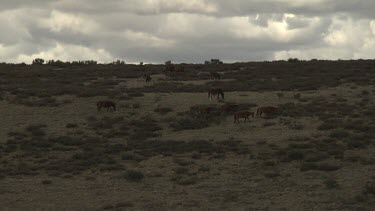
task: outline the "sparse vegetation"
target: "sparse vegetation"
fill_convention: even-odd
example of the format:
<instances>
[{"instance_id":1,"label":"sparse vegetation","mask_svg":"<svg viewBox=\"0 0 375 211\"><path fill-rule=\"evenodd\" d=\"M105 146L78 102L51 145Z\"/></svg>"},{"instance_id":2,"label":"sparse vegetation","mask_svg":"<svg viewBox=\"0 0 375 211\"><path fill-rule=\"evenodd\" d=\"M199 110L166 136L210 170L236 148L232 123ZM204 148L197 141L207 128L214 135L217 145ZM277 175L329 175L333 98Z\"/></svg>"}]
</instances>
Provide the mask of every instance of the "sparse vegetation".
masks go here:
<instances>
[{"instance_id":1,"label":"sparse vegetation","mask_svg":"<svg viewBox=\"0 0 375 211\"><path fill-rule=\"evenodd\" d=\"M286 61L223 64L220 60L212 60L204 64L173 64L169 61L164 65L145 64L139 65L127 64L120 60L107 64L99 64L95 61L79 61L71 62L35 60L34 65L0 64L1 86L0 97L2 109L0 113L3 124L0 130L0 179L5 185L0 191L3 201L16 201L15 195L33 194L42 187L55 197L54 191L64 186L64 193L66 198L83 192L80 187L90 187L93 183L103 197L86 208L119 210L130 208L136 210L155 208L166 209L203 209L210 206L214 209L305 209L307 200L320 210L360 209L367 210L374 202L375 189L372 167L375 163L374 153L375 123L374 101L371 96L374 92L374 61L303 61L292 58ZM278 108L278 113L250 119L248 124L233 124L233 114L238 111L253 111L262 106L274 106ZM96 101L106 99L118 102L118 109L113 112L97 112ZM221 101L207 101L207 90L217 86L225 91L225 99ZM264 198L281 194L283 200L293 196L294 203L282 205L278 197L272 204L264 204ZM153 75L155 83L145 85L139 82L139 77L144 73ZM222 80L210 80L209 72L220 72ZM124 201L117 201L119 195L129 197ZM27 192L18 191L21 186L26 188ZM93 196L83 194L83 198L89 198ZM25 207L32 202L23 201ZM249 197L253 207L249 207Z\"/></svg>"}]
</instances>

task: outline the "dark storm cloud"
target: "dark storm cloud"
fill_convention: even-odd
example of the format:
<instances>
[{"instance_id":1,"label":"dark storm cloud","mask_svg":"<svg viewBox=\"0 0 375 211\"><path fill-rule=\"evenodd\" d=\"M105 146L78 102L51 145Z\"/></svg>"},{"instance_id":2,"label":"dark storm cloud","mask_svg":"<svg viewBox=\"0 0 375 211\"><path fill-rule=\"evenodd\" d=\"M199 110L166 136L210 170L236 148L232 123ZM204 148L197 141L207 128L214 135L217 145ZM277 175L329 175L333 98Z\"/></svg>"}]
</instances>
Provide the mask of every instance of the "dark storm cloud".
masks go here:
<instances>
[{"instance_id":1,"label":"dark storm cloud","mask_svg":"<svg viewBox=\"0 0 375 211\"><path fill-rule=\"evenodd\" d=\"M163 62L170 59L177 62L200 62L212 58L219 58L226 61L249 60L285 59L289 57L300 57L305 59L323 57L327 59L369 57L375 57L375 23L374 19L375 1L365 0L248 0L123 0L38 0L32 1L14 0L0 2L0 26L3 32L0 36L0 55L3 60L11 62L31 61L34 57L42 57L46 59L61 59L66 60L90 58L105 62L121 59L131 62Z\"/></svg>"}]
</instances>

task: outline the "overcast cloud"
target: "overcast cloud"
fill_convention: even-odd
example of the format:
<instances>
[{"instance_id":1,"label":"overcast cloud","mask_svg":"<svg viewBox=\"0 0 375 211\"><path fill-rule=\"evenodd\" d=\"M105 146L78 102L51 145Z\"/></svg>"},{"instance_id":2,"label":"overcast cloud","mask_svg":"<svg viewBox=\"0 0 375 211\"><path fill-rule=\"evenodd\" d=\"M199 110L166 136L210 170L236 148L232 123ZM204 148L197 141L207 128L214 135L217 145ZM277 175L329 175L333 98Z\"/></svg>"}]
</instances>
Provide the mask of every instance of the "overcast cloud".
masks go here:
<instances>
[{"instance_id":1,"label":"overcast cloud","mask_svg":"<svg viewBox=\"0 0 375 211\"><path fill-rule=\"evenodd\" d=\"M292 58L309 59L342 59L375 58L375 0L204 0L79 0L10 0L0 0L0 60L7 62L24 62L29 63L35 58L70 60L94 60L105 62L121 59L129 63L148 62L161 63L167 60L175 62L190 62L199 63L212 58L218 58L226 62L262 60L275 60Z\"/></svg>"}]
</instances>

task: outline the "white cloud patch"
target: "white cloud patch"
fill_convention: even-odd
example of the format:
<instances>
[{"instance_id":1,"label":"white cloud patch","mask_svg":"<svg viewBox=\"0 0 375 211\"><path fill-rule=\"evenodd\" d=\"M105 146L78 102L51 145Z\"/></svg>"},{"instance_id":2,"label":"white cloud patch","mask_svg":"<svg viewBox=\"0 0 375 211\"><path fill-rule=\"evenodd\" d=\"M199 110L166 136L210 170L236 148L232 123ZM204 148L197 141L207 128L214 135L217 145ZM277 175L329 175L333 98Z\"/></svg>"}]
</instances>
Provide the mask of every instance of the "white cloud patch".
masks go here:
<instances>
[{"instance_id":1,"label":"white cloud patch","mask_svg":"<svg viewBox=\"0 0 375 211\"><path fill-rule=\"evenodd\" d=\"M136 44L137 46L138 43L144 46L156 48L155 47L165 48L163 47L168 47L172 46L174 42L170 40L168 40L162 39L152 35L144 33L145 32L137 32L129 30L126 30L123 34L126 39L134 44Z\"/></svg>"},{"instance_id":2,"label":"white cloud patch","mask_svg":"<svg viewBox=\"0 0 375 211\"><path fill-rule=\"evenodd\" d=\"M135 1L137 2L139 7L141 11L146 12L152 12L157 14L159 13L172 12L205 13L213 13L218 11L218 9L215 4L206 2L207 1L201 0L188 0L190 1L182 0L146 0L144 1Z\"/></svg>"},{"instance_id":3,"label":"white cloud patch","mask_svg":"<svg viewBox=\"0 0 375 211\"><path fill-rule=\"evenodd\" d=\"M93 49L81 46L71 45L64 45L57 42L54 48L49 49L30 55L20 54L15 60L15 62L24 62L31 63L33 59L38 58L42 58L46 60L55 60L59 59L64 61L85 60L95 60L101 62L107 62L112 61L113 57L110 53L103 49Z\"/></svg>"},{"instance_id":4,"label":"white cloud patch","mask_svg":"<svg viewBox=\"0 0 375 211\"><path fill-rule=\"evenodd\" d=\"M373 35L375 36L375 20L371 20L373 21L370 21L370 28Z\"/></svg>"},{"instance_id":5,"label":"white cloud patch","mask_svg":"<svg viewBox=\"0 0 375 211\"><path fill-rule=\"evenodd\" d=\"M52 59L73 60L92 59L104 62L117 59L123 59L127 61L162 62L171 59L176 62L200 62L212 58L219 58L225 61L232 61L286 59L290 57L305 59L317 58L328 59L375 58L375 1L367 0L236 0L229 1L225 0L109 0L43 0L27 1L15 0L1 3L0 10L0 26L3 30L0 36L0 55L3 60L9 62L31 62L34 57L42 57L47 60Z\"/></svg>"},{"instance_id":6,"label":"white cloud patch","mask_svg":"<svg viewBox=\"0 0 375 211\"><path fill-rule=\"evenodd\" d=\"M81 33L85 34L94 33L99 30L100 30L99 26L93 21L87 18L81 17L77 15L64 13L59 11L53 10L51 13L51 17L47 20L45 21L47 25L52 31L57 32L61 32L65 30L70 31L77 33Z\"/></svg>"}]
</instances>

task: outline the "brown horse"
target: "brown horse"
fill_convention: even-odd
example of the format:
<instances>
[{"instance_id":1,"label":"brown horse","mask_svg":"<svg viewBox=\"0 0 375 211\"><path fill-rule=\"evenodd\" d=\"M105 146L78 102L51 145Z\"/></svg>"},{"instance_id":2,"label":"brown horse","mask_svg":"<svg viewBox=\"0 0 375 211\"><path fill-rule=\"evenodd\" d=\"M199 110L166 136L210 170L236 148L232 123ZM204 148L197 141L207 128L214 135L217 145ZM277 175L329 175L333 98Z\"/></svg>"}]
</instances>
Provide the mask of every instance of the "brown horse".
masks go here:
<instances>
[{"instance_id":1,"label":"brown horse","mask_svg":"<svg viewBox=\"0 0 375 211\"><path fill-rule=\"evenodd\" d=\"M208 93L208 99L213 99L211 98L217 96L218 101L220 99L220 95L223 100L224 98L224 92L219 88L213 88L209 90Z\"/></svg>"},{"instance_id":2,"label":"brown horse","mask_svg":"<svg viewBox=\"0 0 375 211\"><path fill-rule=\"evenodd\" d=\"M220 74L216 72L211 72L210 75L210 79L221 79L221 74Z\"/></svg>"},{"instance_id":3,"label":"brown horse","mask_svg":"<svg viewBox=\"0 0 375 211\"><path fill-rule=\"evenodd\" d=\"M245 119L244 121L245 123L247 119L248 120L250 121L249 117L252 116L254 119L254 114L255 116L254 112L246 111L239 111L235 113L234 116L234 123L239 122L237 123L241 122L239 120L240 118L244 118Z\"/></svg>"},{"instance_id":4,"label":"brown horse","mask_svg":"<svg viewBox=\"0 0 375 211\"><path fill-rule=\"evenodd\" d=\"M111 110L112 111L116 111L116 104L114 102L110 101L100 101L96 103L97 107L97 110L100 111L101 111L102 108L107 108L107 111Z\"/></svg>"},{"instance_id":5,"label":"brown horse","mask_svg":"<svg viewBox=\"0 0 375 211\"><path fill-rule=\"evenodd\" d=\"M256 116L258 117L262 117L262 115L263 113L268 114L275 113L279 110L278 109L277 107L270 106L266 106L264 107L260 107L257 109Z\"/></svg>"}]
</instances>

